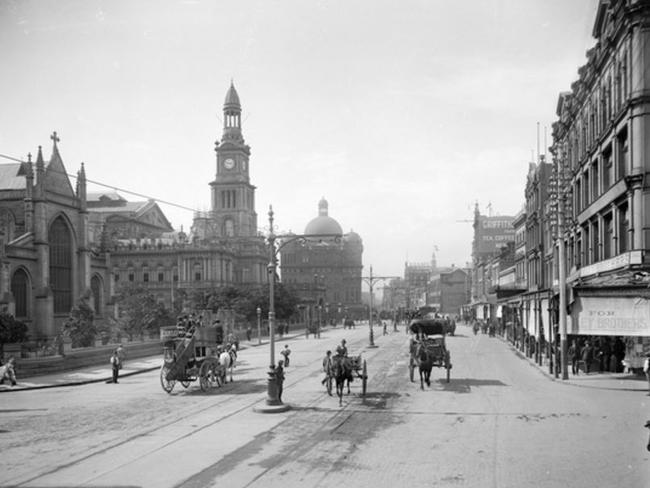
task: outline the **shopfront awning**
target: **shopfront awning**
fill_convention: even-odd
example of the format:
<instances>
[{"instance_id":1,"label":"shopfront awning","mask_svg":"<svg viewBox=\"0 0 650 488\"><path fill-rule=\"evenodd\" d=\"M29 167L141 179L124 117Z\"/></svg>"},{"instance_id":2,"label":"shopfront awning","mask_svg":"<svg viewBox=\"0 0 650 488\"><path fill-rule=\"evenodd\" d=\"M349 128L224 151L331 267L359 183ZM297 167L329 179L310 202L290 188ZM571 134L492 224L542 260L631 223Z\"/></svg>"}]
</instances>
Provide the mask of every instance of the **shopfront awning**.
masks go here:
<instances>
[{"instance_id":1,"label":"shopfront awning","mask_svg":"<svg viewBox=\"0 0 650 488\"><path fill-rule=\"evenodd\" d=\"M578 296L573 304L571 314L571 326L568 333L586 335L627 336L650 336L650 299L638 297L592 297Z\"/></svg>"}]
</instances>

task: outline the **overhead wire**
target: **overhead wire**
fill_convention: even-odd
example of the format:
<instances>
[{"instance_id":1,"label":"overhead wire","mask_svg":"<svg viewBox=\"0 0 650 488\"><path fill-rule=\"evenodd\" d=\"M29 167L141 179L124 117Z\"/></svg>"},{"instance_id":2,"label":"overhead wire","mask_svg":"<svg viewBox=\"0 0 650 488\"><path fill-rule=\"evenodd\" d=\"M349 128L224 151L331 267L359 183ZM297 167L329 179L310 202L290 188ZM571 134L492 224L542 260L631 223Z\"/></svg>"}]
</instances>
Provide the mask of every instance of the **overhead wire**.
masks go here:
<instances>
[{"instance_id":1,"label":"overhead wire","mask_svg":"<svg viewBox=\"0 0 650 488\"><path fill-rule=\"evenodd\" d=\"M86 179L87 182L100 186L124 193L155 201L167 205L175 207L194 212L198 211L197 209L188 207L177 203L171 202L122 188L93 180ZM27 161L0 153L0 158L6 159L22 163L27 163ZM77 179L77 175L51 169L49 170L73 178Z\"/></svg>"}]
</instances>

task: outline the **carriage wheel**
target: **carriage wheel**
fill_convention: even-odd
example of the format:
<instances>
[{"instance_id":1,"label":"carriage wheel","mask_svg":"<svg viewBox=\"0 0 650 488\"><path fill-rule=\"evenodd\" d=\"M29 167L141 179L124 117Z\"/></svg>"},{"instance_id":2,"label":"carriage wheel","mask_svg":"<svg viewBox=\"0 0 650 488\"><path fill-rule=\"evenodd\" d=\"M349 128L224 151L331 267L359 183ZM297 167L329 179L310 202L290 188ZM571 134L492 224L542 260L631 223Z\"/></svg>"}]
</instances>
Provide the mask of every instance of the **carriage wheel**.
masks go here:
<instances>
[{"instance_id":1,"label":"carriage wheel","mask_svg":"<svg viewBox=\"0 0 650 488\"><path fill-rule=\"evenodd\" d=\"M170 369L167 365L163 364L160 371L160 379L161 385L164 391L168 393L171 393L177 380L167 380L167 376L170 370Z\"/></svg>"},{"instance_id":2,"label":"carriage wheel","mask_svg":"<svg viewBox=\"0 0 650 488\"><path fill-rule=\"evenodd\" d=\"M414 363L413 358L410 359L409 368L409 373L410 381L413 382L414 382L414 371L415 367Z\"/></svg>"},{"instance_id":3,"label":"carriage wheel","mask_svg":"<svg viewBox=\"0 0 650 488\"><path fill-rule=\"evenodd\" d=\"M367 381L368 377L367 374L367 367L365 358L363 362L362 375L362 396L364 396L365 397L367 389Z\"/></svg>"},{"instance_id":4,"label":"carriage wheel","mask_svg":"<svg viewBox=\"0 0 650 488\"><path fill-rule=\"evenodd\" d=\"M209 390L210 386L210 367L209 363L205 362L201 366L199 373L199 382L201 390L205 392Z\"/></svg>"}]
</instances>

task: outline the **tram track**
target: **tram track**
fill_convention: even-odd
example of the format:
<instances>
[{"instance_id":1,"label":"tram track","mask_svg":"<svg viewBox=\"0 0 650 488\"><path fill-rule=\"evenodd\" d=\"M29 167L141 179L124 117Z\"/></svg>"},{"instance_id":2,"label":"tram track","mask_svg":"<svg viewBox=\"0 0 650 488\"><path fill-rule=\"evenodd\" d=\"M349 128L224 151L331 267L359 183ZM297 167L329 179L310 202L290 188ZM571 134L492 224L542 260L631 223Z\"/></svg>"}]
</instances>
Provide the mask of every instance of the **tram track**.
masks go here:
<instances>
[{"instance_id":1,"label":"tram track","mask_svg":"<svg viewBox=\"0 0 650 488\"><path fill-rule=\"evenodd\" d=\"M219 388L228 390L215 393L203 398L201 394L196 393L190 389L170 395L170 398L192 397L192 420L211 411L223 412L229 410L227 414L222 415L210 422L204 422L199 425L193 425L189 422L187 417L179 417L176 412L168 413L158 419L155 424L137 432L104 445L100 449L95 449L44 470L36 474L20 479L7 480L14 486L23 486L33 484L37 481L83 464L116 450L123 450L129 445L149 436L154 435L164 429L172 429L176 426L186 424L190 427L184 434L154 448L141 453L130 460L133 462L168 448L179 442L251 409L265 401L266 394L251 394L251 398L245 400L233 409L233 399L242 394L246 395L246 385L239 384L235 374L235 381ZM287 377L291 380L285 383L285 396L294 387L313 377L318 377L320 368L314 371L320 362L320 358L299 367L292 367ZM324 389L323 393L301 409L312 409L323 403L323 398L328 396ZM146 374L150 377L158 377L158 371ZM330 412L340 413L340 408L332 408ZM251 379L251 373L239 379ZM266 385L264 378L259 381ZM247 366L245 362L240 366ZM265 375L267 369L263 369Z\"/></svg>"}]
</instances>

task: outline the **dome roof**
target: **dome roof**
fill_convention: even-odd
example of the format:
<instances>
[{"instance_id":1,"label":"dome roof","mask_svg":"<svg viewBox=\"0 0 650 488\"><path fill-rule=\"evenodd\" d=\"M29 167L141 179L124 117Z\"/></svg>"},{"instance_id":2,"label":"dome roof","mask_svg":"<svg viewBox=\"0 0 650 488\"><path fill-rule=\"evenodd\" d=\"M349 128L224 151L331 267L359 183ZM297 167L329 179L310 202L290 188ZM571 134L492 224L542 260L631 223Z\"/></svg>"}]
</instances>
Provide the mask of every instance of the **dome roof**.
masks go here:
<instances>
[{"instance_id":1,"label":"dome roof","mask_svg":"<svg viewBox=\"0 0 650 488\"><path fill-rule=\"evenodd\" d=\"M319 215L308 223L305 229L304 235L331 234L343 235L342 229L338 222L334 219L328 216L328 203L323 197L319 203Z\"/></svg>"}]
</instances>

